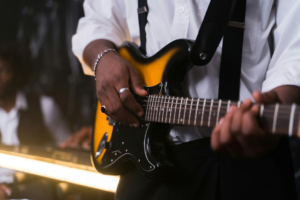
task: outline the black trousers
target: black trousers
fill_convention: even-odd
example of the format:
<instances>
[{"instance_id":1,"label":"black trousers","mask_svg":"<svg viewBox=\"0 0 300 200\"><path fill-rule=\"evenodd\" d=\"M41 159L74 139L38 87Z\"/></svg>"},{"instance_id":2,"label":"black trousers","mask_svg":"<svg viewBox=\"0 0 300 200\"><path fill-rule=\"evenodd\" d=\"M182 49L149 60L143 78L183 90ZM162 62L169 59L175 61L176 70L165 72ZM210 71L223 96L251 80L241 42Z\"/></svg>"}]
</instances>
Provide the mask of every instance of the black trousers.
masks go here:
<instances>
[{"instance_id":1,"label":"black trousers","mask_svg":"<svg viewBox=\"0 0 300 200\"><path fill-rule=\"evenodd\" d=\"M170 180L163 180L151 179L144 176L135 168L121 177L116 196L116 200L192 200L196 199L203 200L264 200L270 199L275 200L295 200L296 196L294 178L292 161L289 149L287 138L282 139L276 150L266 157L255 160L237 160L212 152L210 148L210 138L206 138L179 145L170 146L168 154L172 159L176 167L176 173Z\"/></svg>"}]
</instances>

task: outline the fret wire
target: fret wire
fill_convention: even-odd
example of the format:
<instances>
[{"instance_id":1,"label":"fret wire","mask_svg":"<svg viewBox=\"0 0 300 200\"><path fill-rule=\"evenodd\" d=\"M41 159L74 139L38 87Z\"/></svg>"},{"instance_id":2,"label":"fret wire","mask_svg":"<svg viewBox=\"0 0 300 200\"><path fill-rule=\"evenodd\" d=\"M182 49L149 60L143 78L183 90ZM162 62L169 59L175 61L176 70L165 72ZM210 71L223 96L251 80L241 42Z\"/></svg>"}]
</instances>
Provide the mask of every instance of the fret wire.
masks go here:
<instances>
[{"instance_id":1,"label":"fret wire","mask_svg":"<svg viewBox=\"0 0 300 200\"><path fill-rule=\"evenodd\" d=\"M164 96L160 96L160 103L161 109L159 109L159 113L158 122L162 122L161 118L161 114L162 114L164 109L163 100Z\"/></svg>"},{"instance_id":2,"label":"fret wire","mask_svg":"<svg viewBox=\"0 0 300 200\"><path fill-rule=\"evenodd\" d=\"M274 134L276 132L277 118L278 114L279 104L277 103L275 107L274 116L273 122L272 133Z\"/></svg>"},{"instance_id":3,"label":"fret wire","mask_svg":"<svg viewBox=\"0 0 300 200\"><path fill-rule=\"evenodd\" d=\"M185 101L185 108L184 109L183 121L185 120L185 116L186 116L187 100ZM187 98L188 99L188 98Z\"/></svg>"},{"instance_id":4,"label":"fret wire","mask_svg":"<svg viewBox=\"0 0 300 200\"><path fill-rule=\"evenodd\" d=\"M159 110L158 111L159 107L158 108L159 104L159 97L157 94L156 98L157 102L155 107L156 107L155 111L155 115L154 120L155 121L157 122L157 118Z\"/></svg>"},{"instance_id":5,"label":"fret wire","mask_svg":"<svg viewBox=\"0 0 300 200\"><path fill-rule=\"evenodd\" d=\"M146 115L145 120L149 120L148 117L150 110L149 109L149 105L151 102L152 101L148 102L147 104L146 111ZM151 96L150 99L151 100Z\"/></svg>"},{"instance_id":6,"label":"fret wire","mask_svg":"<svg viewBox=\"0 0 300 200\"><path fill-rule=\"evenodd\" d=\"M293 104L291 108L290 118L289 123L289 136L292 136L293 134L293 126L295 114L296 106L296 104Z\"/></svg>"},{"instance_id":7,"label":"fret wire","mask_svg":"<svg viewBox=\"0 0 300 200\"><path fill-rule=\"evenodd\" d=\"M264 109L264 105L261 105L260 108L260 117L262 118L263 117Z\"/></svg>"},{"instance_id":8,"label":"fret wire","mask_svg":"<svg viewBox=\"0 0 300 200\"><path fill-rule=\"evenodd\" d=\"M152 112L151 113L150 120L153 121L154 117L153 117L155 109L154 105L155 107L155 100L156 96L153 96L152 101L152 109L151 107Z\"/></svg>"},{"instance_id":9,"label":"fret wire","mask_svg":"<svg viewBox=\"0 0 300 200\"><path fill-rule=\"evenodd\" d=\"M154 102L153 103L154 98L155 97L151 95L150 109L149 117L149 121L151 121L152 117L153 110L153 106Z\"/></svg>"},{"instance_id":10,"label":"fret wire","mask_svg":"<svg viewBox=\"0 0 300 200\"><path fill-rule=\"evenodd\" d=\"M152 115L153 111L154 100L154 96L151 97L150 111L148 118L151 120Z\"/></svg>"},{"instance_id":11,"label":"fret wire","mask_svg":"<svg viewBox=\"0 0 300 200\"><path fill-rule=\"evenodd\" d=\"M161 101L160 106L161 104L161 111L160 109L161 113L161 118L159 115L158 120L160 122L164 122L163 119L164 112L165 108L164 101L164 96L161 96Z\"/></svg>"},{"instance_id":12,"label":"fret wire","mask_svg":"<svg viewBox=\"0 0 300 200\"><path fill-rule=\"evenodd\" d=\"M290 115L290 108L289 111L285 110L284 110L280 112L280 116L277 117L283 117L281 116L288 117L289 119ZM273 111L264 109L264 115L265 113L267 114L269 113L270 115L271 113L272 117L274 112ZM205 106L206 109L207 107L209 111L211 106L209 105L210 106ZM217 109L219 107L215 106L212 106L212 107ZM159 106L157 107L165 108L167 107ZM194 110L197 108L195 107L193 108L191 109ZM142 106L146 106L148 105L144 105ZM223 108L225 107L220 107ZM269 109L271 109L270 107Z\"/></svg>"},{"instance_id":13,"label":"fret wire","mask_svg":"<svg viewBox=\"0 0 300 200\"><path fill-rule=\"evenodd\" d=\"M167 124L167 117L169 110L169 102L170 100L168 98L167 106L165 114L165 121ZM167 98L166 99L167 101Z\"/></svg>"},{"instance_id":14,"label":"fret wire","mask_svg":"<svg viewBox=\"0 0 300 200\"><path fill-rule=\"evenodd\" d=\"M208 127L210 127L211 115L212 107L214 100L211 100L211 105L209 114Z\"/></svg>"},{"instance_id":15,"label":"fret wire","mask_svg":"<svg viewBox=\"0 0 300 200\"><path fill-rule=\"evenodd\" d=\"M278 119L290 119L290 114L286 115L281 115L281 112L279 116L278 114ZM264 114L264 116L272 116L273 119L274 114L269 113L268 115ZM224 112L220 111L220 114L224 114L224 115L228 113L225 111ZM209 113L210 111L210 109L206 109L205 112L205 113ZM191 109L194 110L196 109ZM177 109L179 109L178 107ZM182 109L184 109L183 107Z\"/></svg>"},{"instance_id":16,"label":"fret wire","mask_svg":"<svg viewBox=\"0 0 300 200\"><path fill-rule=\"evenodd\" d=\"M189 111L189 116L188 125L190 125L191 115L191 113L193 109L193 97L192 99Z\"/></svg>"},{"instance_id":17,"label":"fret wire","mask_svg":"<svg viewBox=\"0 0 300 200\"><path fill-rule=\"evenodd\" d=\"M201 127L203 125L203 121L204 113L205 109L204 111L205 108L206 100L205 98L204 101L202 110L201 123Z\"/></svg>"},{"instance_id":18,"label":"fret wire","mask_svg":"<svg viewBox=\"0 0 300 200\"><path fill-rule=\"evenodd\" d=\"M160 103L159 104L161 107L162 108L163 100L163 96L158 97L160 98ZM156 121L161 122L160 120L161 112L162 109L159 109L158 118L158 120Z\"/></svg>"},{"instance_id":19,"label":"fret wire","mask_svg":"<svg viewBox=\"0 0 300 200\"><path fill-rule=\"evenodd\" d=\"M190 101L196 101L199 99L188 99L188 103ZM289 107L291 105L283 104L279 105L281 106L285 106ZM165 98L170 99L174 97L172 96L170 97L168 96ZM199 100L200 102L204 102L204 98L203 101L200 97ZM222 102L223 105L228 103L226 103L226 102ZM233 102L231 103L236 103L236 104L239 102ZM148 100L144 100L142 101L146 101ZM241 101L240 103L242 103Z\"/></svg>"},{"instance_id":20,"label":"fret wire","mask_svg":"<svg viewBox=\"0 0 300 200\"><path fill-rule=\"evenodd\" d=\"M150 107L151 110L149 114L149 120L151 120L153 115L154 109L154 100L155 96L153 96L152 95L151 100L152 101L150 105L151 109Z\"/></svg>"},{"instance_id":21,"label":"fret wire","mask_svg":"<svg viewBox=\"0 0 300 200\"><path fill-rule=\"evenodd\" d=\"M179 112L178 119L178 123L179 125L180 117L181 110L183 98L182 96L181 100Z\"/></svg>"},{"instance_id":22,"label":"fret wire","mask_svg":"<svg viewBox=\"0 0 300 200\"><path fill-rule=\"evenodd\" d=\"M284 108L289 107L289 109L291 105L280 104L280 106ZM219 103L215 102L214 101L213 108L218 108L218 104ZM283 112L288 112L288 115L290 115L290 110L283 110ZM221 107L224 107L222 105L224 105L224 101L223 103L222 101ZM187 104L188 106L192 104ZM271 106L274 105L273 103Z\"/></svg>"},{"instance_id":23,"label":"fret wire","mask_svg":"<svg viewBox=\"0 0 300 200\"><path fill-rule=\"evenodd\" d=\"M196 122L198 114L197 115L198 112L199 100L198 98L196 107L195 116L194 125L196 125Z\"/></svg>"},{"instance_id":24,"label":"fret wire","mask_svg":"<svg viewBox=\"0 0 300 200\"><path fill-rule=\"evenodd\" d=\"M150 122L152 118L153 106L153 102L154 96L151 95L150 109L149 107L150 111L149 116L149 120Z\"/></svg>"},{"instance_id":25,"label":"fret wire","mask_svg":"<svg viewBox=\"0 0 300 200\"><path fill-rule=\"evenodd\" d=\"M151 121L154 121L155 115L155 107L156 103L155 99L156 101L156 96L154 96L153 99L153 108L152 106L153 110L152 108L153 111L152 112Z\"/></svg>"},{"instance_id":26,"label":"fret wire","mask_svg":"<svg viewBox=\"0 0 300 200\"><path fill-rule=\"evenodd\" d=\"M171 108L169 118L169 123L171 123L171 117L173 110L172 111L174 99L176 97L173 97L172 100Z\"/></svg>"},{"instance_id":27,"label":"fret wire","mask_svg":"<svg viewBox=\"0 0 300 200\"><path fill-rule=\"evenodd\" d=\"M217 115L216 126L218 124L219 120L220 107L222 102L222 100L219 100L219 103Z\"/></svg>"},{"instance_id":28,"label":"fret wire","mask_svg":"<svg viewBox=\"0 0 300 200\"><path fill-rule=\"evenodd\" d=\"M277 121L278 119L289 120L289 117L283 116L283 117L280 115L278 115ZM221 112L220 110L220 115L222 116L223 115L224 117L227 112ZM207 109L205 112L206 114L210 112L208 110ZM298 124L296 124L294 122L293 127L294 127ZM273 119L273 115L269 115L271 117L272 116ZM176 116L175 119L177 119ZM185 121L187 121L186 119ZM179 124L181 124L180 122Z\"/></svg>"},{"instance_id":29,"label":"fret wire","mask_svg":"<svg viewBox=\"0 0 300 200\"><path fill-rule=\"evenodd\" d=\"M175 103L176 107L175 105L174 119L173 123L175 123L175 120L176 116L175 118L177 108L177 104L179 97L177 97L176 100L176 105Z\"/></svg>"},{"instance_id":30,"label":"fret wire","mask_svg":"<svg viewBox=\"0 0 300 200\"><path fill-rule=\"evenodd\" d=\"M163 123L164 120L164 114L167 113L167 109L166 111L163 107L162 114L162 119L161 117ZM164 102L164 108L166 104L166 102L167 96L166 96L162 98Z\"/></svg>"},{"instance_id":31,"label":"fret wire","mask_svg":"<svg viewBox=\"0 0 300 200\"><path fill-rule=\"evenodd\" d=\"M148 119L147 117L148 115L148 106L149 102L147 102L145 110L145 121L149 120ZM141 106L143 107L142 104Z\"/></svg>"},{"instance_id":32,"label":"fret wire","mask_svg":"<svg viewBox=\"0 0 300 200\"><path fill-rule=\"evenodd\" d=\"M229 112L231 101L229 100L227 104L227 112Z\"/></svg>"}]
</instances>

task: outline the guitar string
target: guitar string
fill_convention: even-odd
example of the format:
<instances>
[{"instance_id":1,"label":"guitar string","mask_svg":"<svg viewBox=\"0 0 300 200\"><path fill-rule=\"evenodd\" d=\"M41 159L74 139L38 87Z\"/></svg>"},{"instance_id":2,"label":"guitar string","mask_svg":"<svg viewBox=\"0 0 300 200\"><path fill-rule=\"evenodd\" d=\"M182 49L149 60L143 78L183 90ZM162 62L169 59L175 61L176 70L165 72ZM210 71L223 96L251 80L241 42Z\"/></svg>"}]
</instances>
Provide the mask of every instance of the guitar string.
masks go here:
<instances>
[{"instance_id":1,"label":"guitar string","mask_svg":"<svg viewBox=\"0 0 300 200\"><path fill-rule=\"evenodd\" d=\"M286 107L288 108L282 108L284 107L280 106L280 114L285 114L290 115L291 106ZM275 109L275 105L270 105L266 108L265 106L264 111L264 113L269 112L273 113L274 114ZM210 109L211 107L217 109L219 108L218 104L215 104L211 106L208 102L207 104L203 107ZM196 105L189 104L173 103L169 103L172 105L186 105L192 107L190 106L194 107L191 109L197 108ZM161 106L152 106L150 107L161 108L165 108L167 107ZM224 107L220 106L220 109L226 109L227 111L227 107L223 106ZM204 106L199 105L198 108L199 110L200 111L203 109L199 109L200 108L201 108ZM140 106L147 107L148 103L147 105L142 105ZM192 108L186 108L189 110ZM161 102L156 102L159 103L163 103Z\"/></svg>"},{"instance_id":2,"label":"guitar string","mask_svg":"<svg viewBox=\"0 0 300 200\"><path fill-rule=\"evenodd\" d=\"M277 116L281 118L283 117L287 117L290 118L290 113L281 113L281 112L280 110L280 115ZM272 116L274 115L274 112L272 111L264 110L264 112L263 116L265 116L265 114L269 114L267 115ZM205 112L210 113L210 107L211 106L206 106L204 111L205 114ZM151 108L162 108L166 109L168 107L160 106L155 106ZM225 111L221 111L222 108L221 108L219 113L222 114L226 114L229 112ZM202 113L203 111L202 109L198 109L199 114L200 113ZM180 108L174 108L173 110L180 110ZM191 110L193 111L197 110L197 109L192 108ZM158 112L160 111L158 110L154 110L153 112ZM211 113L217 113L217 111L212 111ZM184 110L184 108L181 108L181 110ZM167 111L168 114L170 111ZM159 110L162 111L165 111L163 110ZM190 109L191 108L187 109L190 110ZM171 113L172 112L174 111L171 111ZM225 109L224 107L223 109ZM193 114L195 114L194 112Z\"/></svg>"},{"instance_id":3,"label":"guitar string","mask_svg":"<svg viewBox=\"0 0 300 200\"><path fill-rule=\"evenodd\" d=\"M144 102L146 103L151 102L155 102L153 103L157 102L161 103L161 101L156 101L140 100L136 100L139 102ZM286 107L287 108L291 108L292 105L282 104L280 104L281 109L282 108ZM221 107L222 105L226 106L228 105L228 101L222 101L221 103ZM238 104L240 102L234 102L230 101L230 105L232 105L237 106L234 104ZM214 100L214 105L219 105L219 100ZM191 105L189 101L190 101L192 100L188 100L184 99L184 101L188 101L188 104L186 105ZM204 100L200 100L199 98L199 103L204 103ZM260 106L261 104L252 103L253 105L257 105ZM197 100L194 100L192 104L197 103ZM271 105L266 105L269 106L274 106L277 104L269 104ZM207 103L210 103L208 102L212 100L206 100ZM241 101L240 103L242 104L243 102ZM176 103L170 103L172 104L176 104ZM181 104L182 103L178 103L177 104Z\"/></svg>"},{"instance_id":4,"label":"guitar string","mask_svg":"<svg viewBox=\"0 0 300 200\"><path fill-rule=\"evenodd\" d=\"M211 99L209 100L199 99L199 103L204 103L205 100L208 104L208 102L213 100L214 102L214 104L219 104L219 100ZM186 100L188 104L186 105L190 105L190 103L195 104L193 103L197 103L198 99L190 100L183 99L186 103ZM230 101L230 106L231 105L235 105L236 107L236 104L240 103L242 104L243 102L242 101L238 102ZM290 107L293 105L281 104L280 105L281 109L283 107ZM228 105L228 103L229 101L223 101L222 100L221 105ZM136 100L142 102L140 101L147 103L151 101L145 100L138 100L140 99ZM169 99L173 100L171 98L167 99L169 98L163 98L166 100L171 100ZM251 104L256 105L260 106L260 104L253 103ZM269 104L271 105L267 105L270 106L274 106L277 104ZM159 102L160 104L160 101L153 101L155 102ZM160 98L157 99L160 100ZM152 100L151 102L153 102ZM180 99L181 101L181 98Z\"/></svg>"},{"instance_id":5,"label":"guitar string","mask_svg":"<svg viewBox=\"0 0 300 200\"><path fill-rule=\"evenodd\" d=\"M188 99L185 98L187 97L181 97L178 99L184 98L184 100L191 101L196 101L197 103L198 99L199 99L200 103L202 101L203 103L205 99L205 101L209 101L213 100L217 102L218 104L219 100L217 99L209 99L198 98L194 98L188 97ZM172 96L166 96L154 95L150 95L150 96L146 96L144 97L149 98L151 96L151 97L155 97L159 99L162 98L167 100L168 99L176 98L178 97ZM242 103L244 101L229 101L233 104L237 104L238 102ZM222 103L228 103L228 100L222 100ZM289 106L290 105L284 104L280 104L283 105Z\"/></svg>"}]
</instances>

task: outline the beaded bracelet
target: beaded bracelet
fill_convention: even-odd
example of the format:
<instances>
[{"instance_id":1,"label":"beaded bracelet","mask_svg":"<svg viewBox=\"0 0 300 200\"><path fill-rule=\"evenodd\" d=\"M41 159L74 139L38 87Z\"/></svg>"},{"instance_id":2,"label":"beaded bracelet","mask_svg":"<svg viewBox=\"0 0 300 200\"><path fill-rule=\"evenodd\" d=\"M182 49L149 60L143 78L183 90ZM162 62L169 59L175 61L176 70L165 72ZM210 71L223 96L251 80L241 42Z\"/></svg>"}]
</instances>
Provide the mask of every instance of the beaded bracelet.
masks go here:
<instances>
[{"instance_id":1,"label":"beaded bracelet","mask_svg":"<svg viewBox=\"0 0 300 200\"><path fill-rule=\"evenodd\" d=\"M103 56L104 54L112 51L117 52L115 49L107 49L105 50L99 54L98 55L94 65L94 70L93 68L94 74L94 75L96 81L96 74L97 66L100 60Z\"/></svg>"}]
</instances>

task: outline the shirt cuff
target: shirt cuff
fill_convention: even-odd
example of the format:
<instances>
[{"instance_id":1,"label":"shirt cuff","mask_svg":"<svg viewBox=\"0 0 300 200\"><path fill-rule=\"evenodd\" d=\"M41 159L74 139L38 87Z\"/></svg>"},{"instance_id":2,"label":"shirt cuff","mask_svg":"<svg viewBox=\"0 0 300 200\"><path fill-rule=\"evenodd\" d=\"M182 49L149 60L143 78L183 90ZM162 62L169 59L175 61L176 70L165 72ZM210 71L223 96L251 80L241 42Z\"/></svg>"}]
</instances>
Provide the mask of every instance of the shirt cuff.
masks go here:
<instances>
[{"instance_id":1,"label":"shirt cuff","mask_svg":"<svg viewBox=\"0 0 300 200\"><path fill-rule=\"evenodd\" d=\"M271 76L270 74L264 82L263 81L262 92L266 92L271 90L280 86L287 85L297 86L300 87L300 70L299 70L295 67L293 67L293 70L287 71L281 71L279 70L275 72L276 71L274 71ZM300 64L297 63L297 64L300 68ZM294 66L296 66L295 64Z\"/></svg>"}]
</instances>

